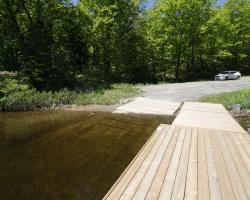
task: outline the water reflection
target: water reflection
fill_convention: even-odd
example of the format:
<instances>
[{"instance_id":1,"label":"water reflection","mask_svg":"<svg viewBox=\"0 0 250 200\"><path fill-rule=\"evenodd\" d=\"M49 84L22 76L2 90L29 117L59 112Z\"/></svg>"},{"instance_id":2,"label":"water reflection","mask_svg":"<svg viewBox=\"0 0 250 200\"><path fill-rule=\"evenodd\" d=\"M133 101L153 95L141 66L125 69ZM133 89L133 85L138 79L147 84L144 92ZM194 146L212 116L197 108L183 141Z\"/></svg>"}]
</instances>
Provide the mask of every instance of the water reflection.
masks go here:
<instances>
[{"instance_id":1,"label":"water reflection","mask_svg":"<svg viewBox=\"0 0 250 200\"><path fill-rule=\"evenodd\" d=\"M0 113L0 199L8 200L29 199L54 199L100 199L105 194L156 128L160 122L169 123L174 119L164 117L115 115L107 113L67 112L60 111L55 112L13 113Z\"/></svg>"}]
</instances>

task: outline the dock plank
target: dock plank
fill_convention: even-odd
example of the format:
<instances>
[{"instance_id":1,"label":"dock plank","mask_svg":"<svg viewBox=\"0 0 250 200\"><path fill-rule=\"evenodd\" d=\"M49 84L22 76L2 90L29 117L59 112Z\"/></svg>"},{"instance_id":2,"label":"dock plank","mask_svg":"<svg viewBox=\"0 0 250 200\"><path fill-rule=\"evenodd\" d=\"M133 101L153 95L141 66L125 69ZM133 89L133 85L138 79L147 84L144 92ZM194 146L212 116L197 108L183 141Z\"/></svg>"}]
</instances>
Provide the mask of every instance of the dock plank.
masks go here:
<instances>
[{"instance_id":1,"label":"dock plank","mask_svg":"<svg viewBox=\"0 0 250 200\"><path fill-rule=\"evenodd\" d=\"M250 156L248 152L249 146L248 139L250 136L244 133L239 133L200 128L189 126L165 125L161 125L158 129L152 136L107 194L103 199L116 200L120 199L129 200L133 199L136 200L152 200L191 199L208 200L213 199L240 200L249 199L250 195L250 175L248 162L250 161Z\"/></svg>"},{"instance_id":2,"label":"dock plank","mask_svg":"<svg viewBox=\"0 0 250 200\"><path fill-rule=\"evenodd\" d=\"M144 161L141 165L137 171L134 175L132 179L127 187L123 193L120 198L121 200L132 199L135 193L146 173L150 165L153 161L155 156L156 156L159 149L168 134L161 134L152 148L146 157Z\"/></svg>"},{"instance_id":3,"label":"dock plank","mask_svg":"<svg viewBox=\"0 0 250 200\"><path fill-rule=\"evenodd\" d=\"M189 159L188 164L188 168L186 185L185 194L185 200L197 200L198 195L197 191L198 183L198 144L198 136L197 129L193 129L192 132L192 137L190 151Z\"/></svg>"},{"instance_id":4,"label":"dock plank","mask_svg":"<svg viewBox=\"0 0 250 200\"><path fill-rule=\"evenodd\" d=\"M207 159L205 143L205 139L204 130L200 129L198 129L198 169L198 191L198 199L201 200L209 200L210 198L210 194L208 176Z\"/></svg>"},{"instance_id":5,"label":"dock plank","mask_svg":"<svg viewBox=\"0 0 250 200\"><path fill-rule=\"evenodd\" d=\"M168 133L158 151L155 157L147 171L142 180L139 187L136 192L133 198L133 199L137 200L141 199L145 199L145 198L153 180L161 162L165 152L166 152L166 150L174 133L175 128L173 125L168 132Z\"/></svg>"},{"instance_id":6,"label":"dock plank","mask_svg":"<svg viewBox=\"0 0 250 200\"><path fill-rule=\"evenodd\" d=\"M225 163L223 154L219 143L218 138L216 138L214 134L216 134L217 133L212 133L210 134L211 138L212 148L214 153L215 163L219 181L220 185L221 195L222 195L222 199L233 200L235 199L231 184L227 168Z\"/></svg>"},{"instance_id":7,"label":"dock plank","mask_svg":"<svg viewBox=\"0 0 250 200\"><path fill-rule=\"evenodd\" d=\"M231 132L246 133L246 132L239 124L230 114L221 104L209 104L205 103L189 102L185 102L173 123L174 125L181 126L191 126L193 127L209 129L226 131Z\"/></svg>"},{"instance_id":8,"label":"dock plank","mask_svg":"<svg viewBox=\"0 0 250 200\"><path fill-rule=\"evenodd\" d=\"M118 199L126 188L130 181L133 177L136 172L144 160L148 153L151 149L158 138L163 132L162 131L166 125L160 125L153 134L153 135L144 146L140 152L139 152L135 158L120 177L104 198L105 199Z\"/></svg>"},{"instance_id":9,"label":"dock plank","mask_svg":"<svg viewBox=\"0 0 250 200\"><path fill-rule=\"evenodd\" d=\"M180 135L177 142L174 153L173 153L171 161L163 183L161 189L159 197L159 200L166 199L171 199L172 194L177 173L179 163L182 151L183 145L185 140L185 136L186 128L184 127L182 127L180 131Z\"/></svg>"},{"instance_id":10,"label":"dock plank","mask_svg":"<svg viewBox=\"0 0 250 200\"><path fill-rule=\"evenodd\" d=\"M236 145L233 141L233 140L228 137L224 137L226 142L229 147L229 149L233 158L233 160L237 168L237 170L239 173L243 184L247 193L249 200L250 198L250 189L249 191L250 185L250 171L248 171L249 166L247 166L244 162L242 158L243 155L241 155Z\"/></svg>"},{"instance_id":11,"label":"dock plank","mask_svg":"<svg viewBox=\"0 0 250 200\"><path fill-rule=\"evenodd\" d=\"M246 194L246 192L240 178L236 167L234 162L232 162L233 160L232 156L226 143L224 137L226 136L221 134L216 134L217 138L218 137L220 144L224 157L225 161L229 174L234 194L236 199L239 200L247 200L248 198ZM226 137L228 137L227 135Z\"/></svg>"},{"instance_id":12,"label":"dock plank","mask_svg":"<svg viewBox=\"0 0 250 200\"><path fill-rule=\"evenodd\" d=\"M182 103L175 102L171 102L160 100L153 99L141 97L139 97L130 102L115 109L114 113L134 113L145 114L164 115L172 115L177 111L181 104Z\"/></svg>"},{"instance_id":13,"label":"dock plank","mask_svg":"<svg viewBox=\"0 0 250 200\"><path fill-rule=\"evenodd\" d=\"M205 140L207 159L208 176L209 180L210 196L211 199L215 199L218 200L222 199L220 190L219 179L215 163L215 159L214 154L212 147L210 135L208 130L206 130L205 133Z\"/></svg>"},{"instance_id":14,"label":"dock plank","mask_svg":"<svg viewBox=\"0 0 250 200\"><path fill-rule=\"evenodd\" d=\"M238 139L240 136L241 135L231 134L230 135L232 140L235 144L236 145L238 150L242 156L242 158L247 168L247 169L249 172L250 174L250 157L248 153L247 152L246 147L249 147L250 145L245 145L247 146L242 145L241 141Z\"/></svg>"},{"instance_id":15,"label":"dock plank","mask_svg":"<svg viewBox=\"0 0 250 200\"><path fill-rule=\"evenodd\" d=\"M166 151L163 159L153 180L150 188L145 199L150 200L158 199L158 197L160 193L162 184L163 184L165 176L169 166L173 153L175 149L176 144L179 136L180 131L180 127L176 127L175 131L170 144Z\"/></svg>"},{"instance_id":16,"label":"dock plank","mask_svg":"<svg viewBox=\"0 0 250 200\"><path fill-rule=\"evenodd\" d=\"M192 133L190 128L189 127L186 131L186 135L185 140L182 151L182 155L181 155L176 178L175 182L174 187L173 193L171 197L172 200L183 200L185 192L185 187L187 175L189 158L191 142Z\"/></svg>"}]
</instances>

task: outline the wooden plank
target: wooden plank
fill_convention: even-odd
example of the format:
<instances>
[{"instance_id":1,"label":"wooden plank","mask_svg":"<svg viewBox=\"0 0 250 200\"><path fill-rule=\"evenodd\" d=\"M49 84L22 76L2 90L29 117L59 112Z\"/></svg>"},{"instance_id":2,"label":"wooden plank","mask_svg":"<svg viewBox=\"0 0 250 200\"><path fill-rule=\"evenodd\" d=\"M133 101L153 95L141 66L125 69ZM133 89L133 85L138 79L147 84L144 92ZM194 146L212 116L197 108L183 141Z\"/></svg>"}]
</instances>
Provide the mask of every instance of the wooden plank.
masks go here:
<instances>
[{"instance_id":1,"label":"wooden plank","mask_svg":"<svg viewBox=\"0 0 250 200\"><path fill-rule=\"evenodd\" d=\"M244 134L214 130L196 128L179 126L167 126L161 125L157 131L153 134L147 143L114 185L104 199L121 200L127 200L131 199L138 200L161 200L174 199L172 200L184 199L197 200L222 199L231 200L235 199L240 200L250 199L250 161L248 137Z\"/></svg>"},{"instance_id":2,"label":"wooden plank","mask_svg":"<svg viewBox=\"0 0 250 200\"><path fill-rule=\"evenodd\" d=\"M227 169L221 150L220 145L217 138L214 135L214 133L217 134L222 134L217 132L216 133L214 131L210 131L211 133L210 132L212 147L213 151L215 160L216 170L218 175L220 188L222 199L233 200L235 199L231 184Z\"/></svg>"},{"instance_id":3,"label":"wooden plank","mask_svg":"<svg viewBox=\"0 0 250 200\"><path fill-rule=\"evenodd\" d=\"M189 160L188 165L187 179L186 183L185 196L185 200L197 200L198 195L197 192L198 188L197 184L198 180L198 169L197 171L198 165L198 143L198 136L197 131L199 131L195 128L193 128L192 131L192 139L191 143Z\"/></svg>"},{"instance_id":4,"label":"wooden plank","mask_svg":"<svg viewBox=\"0 0 250 200\"><path fill-rule=\"evenodd\" d=\"M164 115L173 115L173 113L177 110L171 109L157 109L146 106L140 105L127 105L123 107L119 107L113 112L116 113L130 113L147 114Z\"/></svg>"},{"instance_id":5,"label":"wooden plank","mask_svg":"<svg viewBox=\"0 0 250 200\"><path fill-rule=\"evenodd\" d=\"M145 199L148 200L157 200L160 193L162 185L164 181L165 176L169 167L170 162L177 142L178 136L179 138L180 128L178 127L175 128L174 134L170 143L169 146L166 151L163 159L153 180L151 186Z\"/></svg>"},{"instance_id":6,"label":"wooden plank","mask_svg":"<svg viewBox=\"0 0 250 200\"><path fill-rule=\"evenodd\" d=\"M196 111L182 110L182 108L172 124L179 126L190 126L200 128L211 129L215 129L232 132L246 133L246 132L232 117L229 113L225 113L205 112Z\"/></svg>"},{"instance_id":7,"label":"wooden plank","mask_svg":"<svg viewBox=\"0 0 250 200\"><path fill-rule=\"evenodd\" d=\"M240 153L237 146L236 146L235 142L233 142L232 138L228 137L229 136L224 136L226 142L228 146L232 156L238 172L240 175L240 177L246 192L247 192L248 197L250 200L250 173L247 169L247 167L242 158L242 154L241 156Z\"/></svg>"},{"instance_id":8,"label":"wooden plank","mask_svg":"<svg viewBox=\"0 0 250 200\"><path fill-rule=\"evenodd\" d=\"M174 125L185 126L190 126L199 128L210 129L215 129L232 132L246 133L246 132L239 124L221 104L209 104L205 103L189 102L185 102L179 113L173 123Z\"/></svg>"},{"instance_id":9,"label":"wooden plank","mask_svg":"<svg viewBox=\"0 0 250 200\"><path fill-rule=\"evenodd\" d=\"M250 174L250 156L247 152L245 147L244 149L244 145L242 145L241 140L240 142L239 137L240 135L232 133L231 132L230 136L234 142L237 147L238 150L241 155L243 160L245 164L247 169L249 172Z\"/></svg>"},{"instance_id":10,"label":"wooden plank","mask_svg":"<svg viewBox=\"0 0 250 200\"><path fill-rule=\"evenodd\" d=\"M219 184L219 180L215 163L215 160L211 143L210 135L208 131L206 129L205 131L205 140L207 159L208 176L209 180L210 196L210 198L213 200L213 199L217 200L222 199L221 196L220 188Z\"/></svg>"},{"instance_id":11,"label":"wooden plank","mask_svg":"<svg viewBox=\"0 0 250 200\"><path fill-rule=\"evenodd\" d=\"M178 109L181 104L177 102L171 102L160 100L146 98L140 97L128 103L117 108L116 109L114 112L115 113L123 113L121 112L128 113L128 112L135 113L151 114L166 115L173 115L177 109Z\"/></svg>"},{"instance_id":12,"label":"wooden plank","mask_svg":"<svg viewBox=\"0 0 250 200\"><path fill-rule=\"evenodd\" d=\"M180 135L177 142L174 153L173 153L171 161L167 172L163 183L159 197L159 200L163 200L170 199L172 194L173 189L179 163L182 150L185 137L186 133L185 135L186 128L182 127L180 131Z\"/></svg>"},{"instance_id":13,"label":"wooden plank","mask_svg":"<svg viewBox=\"0 0 250 200\"><path fill-rule=\"evenodd\" d=\"M205 111L214 112L225 112L223 113L227 112L225 108L222 104L207 103L191 102L185 102L182 108L182 110L200 111L207 112Z\"/></svg>"},{"instance_id":14,"label":"wooden plank","mask_svg":"<svg viewBox=\"0 0 250 200\"><path fill-rule=\"evenodd\" d=\"M244 134L243 137L244 137L248 144L249 146L250 144L250 134Z\"/></svg>"},{"instance_id":15,"label":"wooden plank","mask_svg":"<svg viewBox=\"0 0 250 200\"><path fill-rule=\"evenodd\" d=\"M174 200L182 200L184 199L185 189L186 180L187 176L188 164L190 152L191 140L191 130L190 128L186 130L186 135L182 151L182 153L179 164L176 178L174 186L173 193L171 199Z\"/></svg>"},{"instance_id":16,"label":"wooden plank","mask_svg":"<svg viewBox=\"0 0 250 200\"><path fill-rule=\"evenodd\" d=\"M176 126L171 126L171 127L167 134L154 159L153 159L151 164L143 178L143 179L133 198L133 199L137 200L141 199L145 199L145 198L150 187L157 171L160 164L167 149L169 145L171 139L174 133L175 127Z\"/></svg>"},{"instance_id":17,"label":"wooden plank","mask_svg":"<svg viewBox=\"0 0 250 200\"><path fill-rule=\"evenodd\" d=\"M142 163L138 170L137 170L132 179L128 185L125 190L122 194L120 198L120 200L125 200L132 199L132 198L134 195L148 169L151 163L159 149L165 138L167 137L166 130L165 130L163 134L161 134L156 142L152 148L149 152L145 159Z\"/></svg>"},{"instance_id":18,"label":"wooden plank","mask_svg":"<svg viewBox=\"0 0 250 200\"><path fill-rule=\"evenodd\" d=\"M153 99L141 97L137 97L139 98L136 98L133 102L139 103L146 106L150 106L155 105L153 106L157 108L172 109L176 109L174 110L178 109L181 104L182 103L177 102L173 102L162 100Z\"/></svg>"},{"instance_id":19,"label":"wooden plank","mask_svg":"<svg viewBox=\"0 0 250 200\"><path fill-rule=\"evenodd\" d=\"M245 136L244 138L242 134L239 134L237 135L240 141L247 152L250 157L250 145L247 140ZM249 135L246 136L250 137Z\"/></svg>"},{"instance_id":20,"label":"wooden plank","mask_svg":"<svg viewBox=\"0 0 250 200\"><path fill-rule=\"evenodd\" d=\"M234 194L236 199L241 200L247 200L248 198L244 189L244 187L241 181L234 162L232 162L233 160L231 154L222 134L216 134L217 138L218 137L221 148L222 151L224 156L223 155L226 164L229 175L231 182ZM228 134L226 137L227 137L230 135Z\"/></svg>"},{"instance_id":21,"label":"wooden plank","mask_svg":"<svg viewBox=\"0 0 250 200\"><path fill-rule=\"evenodd\" d=\"M161 134L163 134L163 130L165 130L170 127L165 125L160 125L156 130L152 136L133 160L131 163L122 174L118 180L116 182L105 196L103 199L118 199L138 169L143 161L146 157L148 153L151 149Z\"/></svg>"},{"instance_id":22,"label":"wooden plank","mask_svg":"<svg viewBox=\"0 0 250 200\"><path fill-rule=\"evenodd\" d=\"M198 129L198 199L201 200L209 200L210 198L209 183L208 178L207 159L205 143L205 139L204 130L200 129Z\"/></svg>"}]
</instances>

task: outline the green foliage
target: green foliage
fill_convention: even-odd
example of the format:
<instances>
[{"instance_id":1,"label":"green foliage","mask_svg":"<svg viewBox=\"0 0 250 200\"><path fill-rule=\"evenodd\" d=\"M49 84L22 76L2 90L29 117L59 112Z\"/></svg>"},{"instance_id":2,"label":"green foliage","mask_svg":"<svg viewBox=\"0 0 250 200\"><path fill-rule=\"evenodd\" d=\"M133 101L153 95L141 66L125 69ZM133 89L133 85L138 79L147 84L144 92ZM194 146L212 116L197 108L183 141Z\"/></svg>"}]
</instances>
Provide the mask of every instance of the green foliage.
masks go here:
<instances>
[{"instance_id":1,"label":"green foliage","mask_svg":"<svg viewBox=\"0 0 250 200\"><path fill-rule=\"evenodd\" d=\"M247 88L242 90L234 92L227 92L219 94L207 96L200 98L199 101L204 102L216 103L220 103L222 104L229 109L230 109L232 105L236 104L240 104L241 105L243 109L250 109L250 88Z\"/></svg>"},{"instance_id":2,"label":"green foliage","mask_svg":"<svg viewBox=\"0 0 250 200\"><path fill-rule=\"evenodd\" d=\"M80 105L97 104L110 104L118 102L120 99L125 98L131 97L136 95L140 92L135 86L128 84L114 84L108 89L104 89L86 93L78 93L65 89L55 92L45 92L47 91L40 92L33 88L30 88L25 84L15 79L6 79L0 81L1 90L0 105L0 111L25 111L42 109L53 108L57 106L76 104Z\"/></svg>"},{"instance_id":3,"label":"green foliage","mask_svg":"<svg viewBox=\"0 0 250 200\"><path fill-rule=\"evenodd\" d=\"M214 7L215 0L158 0L155 6L149 10L143 10L144 0L123 1L119 0L82 0L75 6L68 0L1 0L0 5L0 71L17 72L18 76L22 78L28 86L22 85L17 86L15 82L5 83L1 88L0 95L5 96L10 94L14 88L17 92L28 91L33 88L39 91L53 91L54 94L64 88L71 90L85 91L107 87L114 83L142 83L153 82L182 81L211 78L219 71L232 69L241 71L243 75L250 73L250 0L228 0L224 7ZM65 98L66 103L72 99Z\"/></svg>"},{"instance_id":4,"label":"green foliage","mask_svg":"<svg viewBox=\"0 0 250 200\"><path fill-rule=\"evenodd\" d=\"M47 91L40 92L33 88L31 88L26 84L21 81L14 79L7 78L0 81L0 111L22 111L35 110L43 108L51 108L57 106L68 104L73 104L76 96L76 93L70 91L66 89L63 89L57 92L45 92Z\"/></svg>"},{"instance_id":5,"label":"green foliage","mask_svg":"<svg viewBox=\"0 0 250 200\"><path fill-rule=\"evenodd\" d=\"M134 85L128 84L113 84L110 89L100 90L87 93L82 93L78 94L76 98L75 103L79 105L98 104L112 104L117 103L120 99L127 98L135 96L139 94L139 90Z\"/></svg>"},{"instance_id":6,"label":"green foliage","mask_svg":"<svg viewBox=\"0 0 250 200\"><path fill-rule=\"evenodd\" d=\"M165 81L167 74L173 75L177 81L193 80L203 78L212 78L217 71L228 69L240 70L244 74L250 74L250 65L249 67L250 55L250 14L250 0L228 0L224 7L214 7L214 0L159 0L155 7L147 12L144 35L147 41L148 49L148 56L155 67L158 79Z\"/></svg>"},{"instance_id":7,"label":"green foliage","mask_svg":"<svg viewBox=\"0 0 250 200\"><path fill-rule=\"evenodd\" d=\"M2 98L0 98L0 111L25 111L42 109L49 108L53 108L53 107L67 104L71 104L74 102L74 98L75 94L73 96L68 92L59 93L54 94L51 92L41 92L35 90L35 89L31 89L26 91L21 92L19 91L11 94Z\"/></svg>"},{"instance_id":8,"label":"green foliage","mask_svg":"<svg viewBox=\"0 0 250 200\"><path fill-rule=\"evenodd\" d=\"M28 91L29 89L28 85L25 84L15 79L10 79L6 78L8 79L2 79L4 80L0 81L0 98L17 92L22 92L20 93Z\"/></svg>"}]
</instances>

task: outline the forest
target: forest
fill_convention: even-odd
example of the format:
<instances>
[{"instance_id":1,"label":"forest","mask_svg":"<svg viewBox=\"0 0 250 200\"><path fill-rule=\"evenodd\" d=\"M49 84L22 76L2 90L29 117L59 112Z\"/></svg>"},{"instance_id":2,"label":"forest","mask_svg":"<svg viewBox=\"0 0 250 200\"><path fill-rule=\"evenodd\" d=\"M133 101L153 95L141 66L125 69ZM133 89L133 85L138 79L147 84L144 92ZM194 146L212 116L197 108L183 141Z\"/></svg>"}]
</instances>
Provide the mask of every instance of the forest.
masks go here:
<instances>
[{"instance_id":1,"label":"forest","mask_svg":"<svg viewBox=\"0 0 250 200\"><path fill-rule=\"evenodd\" d=\"M158 0L152 8L146 9L144 0L82 0L75 4L68 0L0 0L0 71L11 75L11 79L15 79L17 85L23 84L38 91L50 91L55 92L65 88L72 91L88 91L94 88L107 86L113 83L138 83L177 82L208 79L213 79L214 74L222 70L239 70L244 75L250 74L250 0L228 0L223 7L215 6L216 0ZM5 95L4 91L0 91L0 97Z\"/></svg>"}]
</instances>

